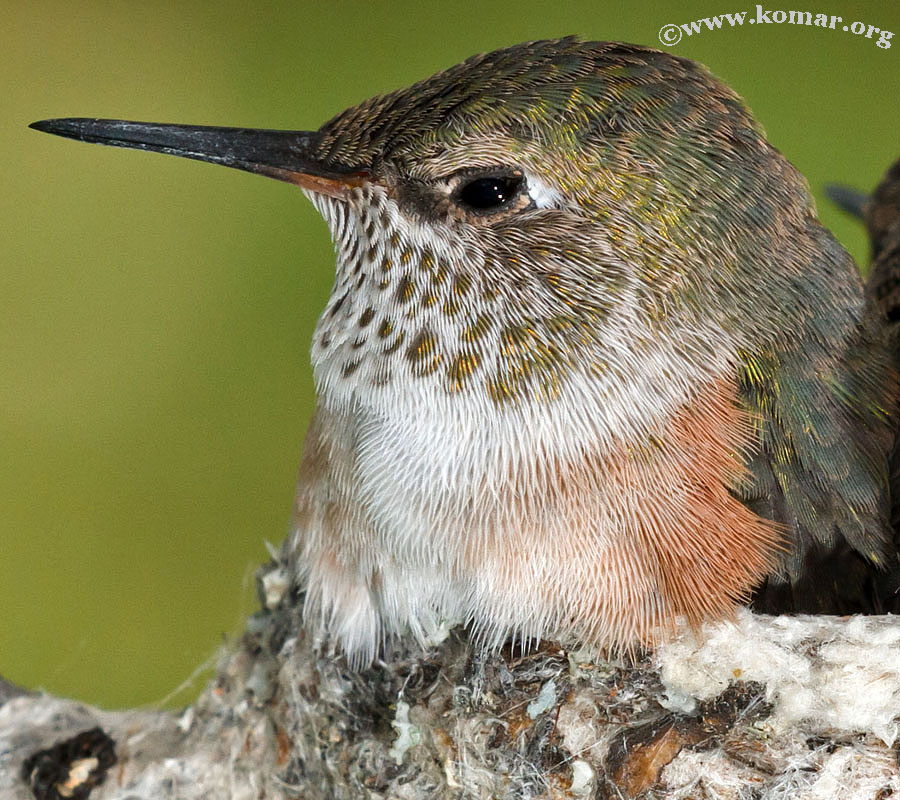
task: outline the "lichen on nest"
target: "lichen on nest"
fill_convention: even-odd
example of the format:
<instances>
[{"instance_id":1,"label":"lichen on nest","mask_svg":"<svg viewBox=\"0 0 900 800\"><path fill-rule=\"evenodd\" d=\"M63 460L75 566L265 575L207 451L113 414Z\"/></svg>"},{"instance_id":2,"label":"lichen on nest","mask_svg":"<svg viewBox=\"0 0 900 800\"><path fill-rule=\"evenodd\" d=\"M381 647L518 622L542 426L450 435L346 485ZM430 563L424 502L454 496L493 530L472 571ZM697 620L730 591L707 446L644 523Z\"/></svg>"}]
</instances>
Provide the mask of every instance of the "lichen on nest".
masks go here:
<instances>
[{"instance_id":1,"label":"lichen on nest","mask_svg":"<svg viewBox=\"0 0 900 800\"><path fill-rule=\"evenodd\" d=\"M374 665L358 671L310 637L302 626L302 597L286 591L268 595L273 606L252 617L244 635L223 652L216 678L193 706L178 714L153 711L106 712L44 695L11 693L0 709L0 798L24 798L20 767L31 754L98 725L116 742L117 765L90 800L154 800L226 797L236 800L339 800L513 798L823 798L879 799L900 794L896 743L900 713L900 626L896 617L763 617L741 610L733 621L686 632L651 655L615 660L587 650L569 651L549 642L530 650L484 651L460 627L426 652L406 641L393 641Z\"/></svg>"}]
</instances>

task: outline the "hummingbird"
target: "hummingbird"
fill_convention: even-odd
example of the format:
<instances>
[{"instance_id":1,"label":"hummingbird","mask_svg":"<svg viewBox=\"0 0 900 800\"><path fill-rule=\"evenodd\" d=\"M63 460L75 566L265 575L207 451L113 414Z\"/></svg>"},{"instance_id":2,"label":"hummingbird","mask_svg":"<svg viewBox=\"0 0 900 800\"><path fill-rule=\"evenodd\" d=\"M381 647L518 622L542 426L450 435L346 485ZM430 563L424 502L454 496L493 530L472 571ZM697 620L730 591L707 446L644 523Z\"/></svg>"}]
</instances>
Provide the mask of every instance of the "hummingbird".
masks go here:
<instances>
[{"instance_id":1,"label":"hummingbird","mask_svg":"<svg viewBox=\"0 0 900 800\"><path fill-rule=\"evenodd\" d=\"M897 369L883 317L871 309L853 260L819 221L805 178L771 145L741 99L699 63L641 46L570 38L524 43L469 59L412 86L359 103L312 131L275 131L76 118L45 120L31 127L77 140L172 154L266 175L298 186L328 223L336 254L336 281L311 343L317 402L305 439L291 527L281 554L298 591L305 593L304 622L358 665L373 661L387 637L406 634L424 643L449 623L463 622L486 647L551 638L622 650L653 646L683 620L692 625L727 616L742 602L768 612L873 613L892 605L900 577L889 480L896 431Z\"/></svg>"}]
</instances>

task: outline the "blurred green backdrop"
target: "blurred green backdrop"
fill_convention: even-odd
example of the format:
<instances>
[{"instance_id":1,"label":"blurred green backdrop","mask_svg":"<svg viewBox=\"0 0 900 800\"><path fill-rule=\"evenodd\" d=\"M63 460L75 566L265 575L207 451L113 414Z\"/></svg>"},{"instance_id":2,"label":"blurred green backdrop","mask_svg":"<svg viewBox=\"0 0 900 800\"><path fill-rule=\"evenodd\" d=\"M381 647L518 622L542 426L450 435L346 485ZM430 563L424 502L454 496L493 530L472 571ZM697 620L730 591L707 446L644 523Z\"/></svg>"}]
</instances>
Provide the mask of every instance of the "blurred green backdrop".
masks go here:
<instances>
[{"instance_id":1,"label":"blurred green backdrop","mask_svg":"<svg viewBox=\"0 0 900 800\"><path fill-rule=\"evenodd\" d=\"M351 103L419 79L474 53L528 39L577 33L590 38L626 40L656 46L661 26L756 7L733 0L610 3L521 0L514 3L186 2L172 3L6 3L0 42L3 174L0 285L0 438L5 456L0 462L0 675L109 707L160 702L216 651L223 634L236 634L253 606L252 571L286 530L303 433L313 405L307 343L332 281L331 250L325 226L296 189L274 181L179 159L82 145L29 131L26 123L51 116L92 116L281 128L313 128ZM686 36L670 51L703 61L746 98L774 142L809 177L824 219L859 259L867 257L863 232L821 198L824 181L838 180L870 188L900 151L900 37L886 50L853 33L790 25L747 25ZM900 7L896 3L794 0L764 8L806 8L900 33ZM202 685L202 676L167 703L185 702Z\"/></svg>"}]
</instances>

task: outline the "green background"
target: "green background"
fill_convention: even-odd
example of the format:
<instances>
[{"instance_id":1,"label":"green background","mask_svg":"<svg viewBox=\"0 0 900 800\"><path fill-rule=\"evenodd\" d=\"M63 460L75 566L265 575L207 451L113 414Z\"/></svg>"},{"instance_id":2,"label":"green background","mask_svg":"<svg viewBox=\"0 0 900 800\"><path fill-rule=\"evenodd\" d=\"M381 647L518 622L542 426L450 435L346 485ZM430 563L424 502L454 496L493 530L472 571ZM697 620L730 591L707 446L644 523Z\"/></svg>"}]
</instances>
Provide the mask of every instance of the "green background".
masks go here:
<instances>
[{"instance_id":1,"label":"green background","mask_svg":"<svg viewBox=\"0 0 900 800\"><path fill-rule=\"evenodd\" d=\"M200 665L214 657L224 635L235 635L254 606L252 572L287 529L300 446L314 399L307 344L333 278L331 248L325 226L296 188L247 174L167 157L83 145L30 131L27 122L52 116L89 116L279 128L314 128L351 103L412 82L475 53L524 40L570 34L656 45L660 26L755 7L739 0L667 3L540 2L490 3L211 3L63 3L5 4L0 42L2 178L0 272L0 674L14 681L108 706L184 702L203 685L203 675L169 696ZM832 179L870 188L900 151L900 36L887 51L852 33L789 25L746 25L685 37L671 52L702 60L746 98L774 142L810 179L824 220L860 260L867 256L862 231L822 199L822 184ZM836 14L900 33L900 7L896 3L794 0L764 6Z\"/></svg>"}]
</instances>

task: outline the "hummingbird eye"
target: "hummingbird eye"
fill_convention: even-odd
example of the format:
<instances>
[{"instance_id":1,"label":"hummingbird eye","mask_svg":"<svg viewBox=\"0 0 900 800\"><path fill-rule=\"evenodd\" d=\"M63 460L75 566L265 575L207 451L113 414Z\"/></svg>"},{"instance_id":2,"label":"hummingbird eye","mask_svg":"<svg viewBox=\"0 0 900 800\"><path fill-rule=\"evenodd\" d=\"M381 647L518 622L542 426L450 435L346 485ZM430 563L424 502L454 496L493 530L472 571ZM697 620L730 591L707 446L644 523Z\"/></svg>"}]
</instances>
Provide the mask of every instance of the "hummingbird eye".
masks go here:
<instances>
[{"instance_id":1,"label":"hummingbird eye","mask_svg":"<svg viewBox=\"0 0 900 800\"><path fill-rule=\"evenodd\" d=\"M496 174L494 175L482 175L463 182L454 194L456 202L471 211L478 213L497 211L507 207L522 194L525 184L524 176L515 174Z\"/></svg>"}]
</instances>

